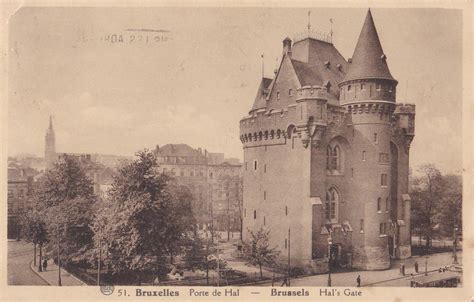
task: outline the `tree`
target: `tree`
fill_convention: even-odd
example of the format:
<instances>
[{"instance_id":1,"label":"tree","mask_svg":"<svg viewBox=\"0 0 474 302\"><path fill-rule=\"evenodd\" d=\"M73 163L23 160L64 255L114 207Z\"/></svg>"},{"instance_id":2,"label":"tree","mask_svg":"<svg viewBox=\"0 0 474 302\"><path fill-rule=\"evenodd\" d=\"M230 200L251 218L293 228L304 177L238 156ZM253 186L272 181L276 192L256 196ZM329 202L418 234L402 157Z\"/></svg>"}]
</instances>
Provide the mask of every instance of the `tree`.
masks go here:
<instances>
[{"instance_id":1,"label":"tree","mask_svg":"<svg viewBox=\"0 0 474 302\"><path fill-rule=\"evenodd\" d=\"M462 180L460 176L454 175L442 175L440 171L433 164L429 164L420 167L419 171L423 173L422 177L413 178L410 194L412 199L411 216L411 224L413 232L426 239L426 248L430 249L432 245L432 239L437 236L451 236L456 223L457 228L461 225L462 191Z\"/></svg>"},{"instance_id":2,"label":"tree","mask_svg":"<svg viewBox=\"0 0 474 302\"><path fill-rule=\"evenodd\" d=\"M206 272L206 282L209 286L209 272L212 270L216 270L219 266L219 269L225 269L227 265L225 260L221 259L215 244L212 238L217 238L217 234L211 235L212 230L210 231L205 231L199 230L194 226L188 239L188 242L183 259L184 265L186 269L194 271L198 269Z\"/></svg>"},{"instance_id":3,"label":"tree","mask_svg":"<svg viewBox=\"0 0 474 302\"><path fill-rule=\"evenodd\" d=\"M246 260L248 264L258 266L260 271L260 276L263 280L262 266L267 266L274 265L276 257L278 256L280 252L270 246L269 239L270 241L270 231L260 228L256 233L249 231L250 238L248 241L244 241L243 246L243 255Z\"/></svg>"},{"instance_id":4,"label":"tree","mask_svg":"<svg viewBox=\"0 0 474 302\"><path fill-rule=\"evenodd\" d=\"M48 240L46 227L45 223L40 214L36 208L33 204L29 204L27 208L22 217L22 233L26 241L32 243L34 247L34 262L36 265L36 247L38 246L40 251L39 260L39 271L42 271L42 250L43 246Z\"/></svg>"},{"instance_id":5,"label":"tree","mask_svg":"<svg viewBox=\"0 0 474 302\"><path fill-rule=\"evenodd\" d=\"M92 246L92 232L90 228L97 199L93 191L93 181L88 177L78 161L72 156L64 155L59 162L40 179L34 195L34 203L39 214L45 223L49 240L46 246L47 253L55 259L59 253L62 260L67 263L73 261L81 261L85 260L85 256Z\"/></svg>"},{"instance_id":6,"label":"tree","mask_svg":"<svg viewBox=\"0 0 474 302\"><path fill-rule=\"evenodd\" d=\"M186 203L181 205L178 201L189 201L187 193L182 192L178 194L173 188L168 187L170 179L167 175L158 173L156 159L152 152L146 150L137 152L137 159L121 168L115 177L107 198L97 213L93 223L95 246L94 261L100 248L105 256L104 262L114 274L130 273L135 275L138 284L140 284L143 273L152 273L161 276L167 274L166 256L176 254L179 249L179 243L185 235L186 217L192 217Z\"/></svg>"}]
</instances>

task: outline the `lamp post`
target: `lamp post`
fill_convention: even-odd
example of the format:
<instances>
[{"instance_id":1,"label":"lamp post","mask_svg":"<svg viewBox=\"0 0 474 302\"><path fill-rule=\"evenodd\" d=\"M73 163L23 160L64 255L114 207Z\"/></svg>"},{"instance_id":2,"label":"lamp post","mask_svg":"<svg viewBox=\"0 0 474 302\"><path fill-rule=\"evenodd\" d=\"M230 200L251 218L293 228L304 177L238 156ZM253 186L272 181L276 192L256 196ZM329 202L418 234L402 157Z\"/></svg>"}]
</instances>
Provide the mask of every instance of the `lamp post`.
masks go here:
<instances>
[{"instance_id":1,"label":"lamp post","mask_svg":"<svg viewBox=\"0 0 474 302\"><path fill-rule=\"evenodd\" d=\"M425 276L427 276L428 275L427 270L428 256L426 256L425 259Z\"/></svg>"},{"instance_id":2,"label":"lamp post","mask_svg":"<svg viewBox=\"0 0 474 302\"><path fill-rule=\"evenodd\" d=\"M332 284L331 277L331 251L332 241L332 237L329 237L328 240L328 278L327 283L328 287L331 287L331 282Z\"/></svg>"},{"instance_id":3,"label":"lamp post","mask_svg":"<svg viewBox=\"0 0 474 302\"><path fill-rule=\"evenodd\" d=\"M453 235L453 264L458 264L457 255L457 232L458 230L456 218L457 214L455 210L454 213L454 218Z\"/></svg>"}]
</instances>

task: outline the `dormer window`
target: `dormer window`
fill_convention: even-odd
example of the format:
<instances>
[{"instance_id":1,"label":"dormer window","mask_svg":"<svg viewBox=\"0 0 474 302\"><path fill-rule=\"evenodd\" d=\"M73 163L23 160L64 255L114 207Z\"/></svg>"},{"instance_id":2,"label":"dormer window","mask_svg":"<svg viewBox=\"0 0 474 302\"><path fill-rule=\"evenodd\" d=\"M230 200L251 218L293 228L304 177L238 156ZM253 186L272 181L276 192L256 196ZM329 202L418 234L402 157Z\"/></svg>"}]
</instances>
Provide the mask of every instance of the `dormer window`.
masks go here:
<instances>
[{"instance_id":1,"label":"dormer window","mask_svg":"<svg viewBox=\"0 0 474 302\"><path fill-rule=\"evenodd\" d=\"M330 67L330 62L329 61L325 61L324 65L328 70Z\"/></svg>"},{"instance_id":2,"label":"dormer window","mask_svg":"<svg viewBox=\"0 0 474 302\"><path fill-rule=\"evenodd\" d=\"M337 64L336 66L339 71L343 70L342 69L342 65L341 64Z\"/></svg>"},{"instance_id":3,"label":"dormer window","mask_svg":"<svg viewBox=\"0 0 474 302\"><path fill-rule=\"evenodd\" d=\"M291 88L288 90L289 97L290 96L294 95L293 94L293 92Z\"/></svg>"}]
</instances>

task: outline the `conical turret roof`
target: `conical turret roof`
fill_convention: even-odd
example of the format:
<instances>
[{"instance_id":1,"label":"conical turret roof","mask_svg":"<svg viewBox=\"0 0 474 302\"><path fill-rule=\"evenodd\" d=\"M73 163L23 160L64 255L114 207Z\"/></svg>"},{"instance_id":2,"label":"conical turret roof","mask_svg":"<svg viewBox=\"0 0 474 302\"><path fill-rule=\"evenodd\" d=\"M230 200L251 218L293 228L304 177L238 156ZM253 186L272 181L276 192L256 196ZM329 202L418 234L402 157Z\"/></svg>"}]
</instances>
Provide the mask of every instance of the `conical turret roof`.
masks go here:
<instances>
[{"instance_id":1,"label":"conical turret roof","mask_svg":"<svg viewBox=\"0 0 474 302\"><path fill-rule=\"evenodd\" d=\"M375 26L370 9L369 9L356 46L352 59L352 63L349 66L348 71L343 81L343 82L352 80L363 79L373 79L373 78L395 80L390 73L386 60Z\"/></svg>"}]
</instances>

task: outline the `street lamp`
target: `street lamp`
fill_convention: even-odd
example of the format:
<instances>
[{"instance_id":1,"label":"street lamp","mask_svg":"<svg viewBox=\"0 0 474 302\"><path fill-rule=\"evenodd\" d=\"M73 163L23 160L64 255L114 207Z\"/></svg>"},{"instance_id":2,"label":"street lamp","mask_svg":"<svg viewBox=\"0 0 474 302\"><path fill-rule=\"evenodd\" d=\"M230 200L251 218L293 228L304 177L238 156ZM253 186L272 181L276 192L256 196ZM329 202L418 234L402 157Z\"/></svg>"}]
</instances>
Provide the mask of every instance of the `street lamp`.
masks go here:
<instances>
[{"instance_id":1,"label":"street lamp","mask_svg":"<svg viewBox=\"0 0 474 302\"><path fill-rule=\"evenodd\" d=\"M328 287L331 287L331 251L332 241L332 237L329 237L328 240L328 278L327 283Z\"/></svg>"},{"instance_id":2,"label":"street lamp","mask_svg":"<svg viewBox=\"0 0 474 302\"><path fill-rule=\"evenodd\" d=\"M458 264L457 253L457 233L458 229L455 225L454 229L454 233L453 250L453 264Z\"/></svg>"},{"instance_id":3,"label":"street lamp","mask_svg":"<svg viewBox=\"0 0 474 302\"><path fill-rule=\"evenodd\" d=\"M427 276L428 275L427 270L428 257L430 256L426 256L425 259L425 276Z\"/></svg>"}]
</instances>

